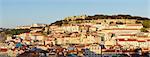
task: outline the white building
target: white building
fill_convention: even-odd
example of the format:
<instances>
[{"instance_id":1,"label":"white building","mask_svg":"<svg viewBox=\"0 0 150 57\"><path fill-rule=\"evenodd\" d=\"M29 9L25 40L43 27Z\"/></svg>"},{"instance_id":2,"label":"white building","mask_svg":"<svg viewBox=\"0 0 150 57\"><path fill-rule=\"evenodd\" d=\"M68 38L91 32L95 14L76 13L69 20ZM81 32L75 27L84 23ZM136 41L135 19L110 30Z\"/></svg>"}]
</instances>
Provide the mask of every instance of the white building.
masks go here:
<instances>
[{"instance_id":1,"label":"white building","mask_svg":"<svg viewBox=\"0 0 150 57\"><path fill-rule=\"evenodd\" d=\"M63 26L62 29L67 32L78 32L79 30L79 26Z\"/></svg>"}]
</instances>

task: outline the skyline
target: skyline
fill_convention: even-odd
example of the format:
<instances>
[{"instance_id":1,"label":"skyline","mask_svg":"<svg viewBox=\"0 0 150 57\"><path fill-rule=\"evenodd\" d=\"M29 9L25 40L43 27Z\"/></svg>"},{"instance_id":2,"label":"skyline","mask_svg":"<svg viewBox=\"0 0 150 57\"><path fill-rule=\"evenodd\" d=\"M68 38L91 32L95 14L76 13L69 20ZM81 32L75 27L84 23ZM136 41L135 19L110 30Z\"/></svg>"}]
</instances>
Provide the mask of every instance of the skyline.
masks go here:
<instances>
[{"instance_id":1,"label":"skyline","mask_svg":"<svg viewBox=\"0 0 150 57\"><path fill-rule=\"evenodd\" d=\"M135 16L149 17L150 19L150 6L150 1L146 0L110 0L112 1L106 0L80 0L82 1L78 0L44 0L45 1L39 0L7 0L4 0L0 1L1 4L0 8L0 18L1 22L0 23L0 27L13 28L20 25L29 25L35 23L40 23L49 24L58 20L60 20L66 17L71 16L78 15L82 15L86 14L86 15L103 14L111 15L118 14L129 14Z\"/></svg>"}]
</instances>

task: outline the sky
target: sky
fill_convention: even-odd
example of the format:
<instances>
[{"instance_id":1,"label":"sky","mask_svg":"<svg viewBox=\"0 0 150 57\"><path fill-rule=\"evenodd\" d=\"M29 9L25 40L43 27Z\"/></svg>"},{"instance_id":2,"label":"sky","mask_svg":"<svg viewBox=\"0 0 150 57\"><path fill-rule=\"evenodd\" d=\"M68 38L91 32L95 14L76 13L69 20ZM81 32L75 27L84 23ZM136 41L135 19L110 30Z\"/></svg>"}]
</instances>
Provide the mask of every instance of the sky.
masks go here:
<instances>
[{"instance_id":1,"label":"sky","mask_svg":"<svg viewBox=\"0 0 150 57\"><path fill-rule=\"evenodd\" d=\"M29 25L33 24L34 23L40 23L49 24L58 20L62 20L64 18L69 16L84 15L86 14L87 15L104 14L109 15L126 14L129 14L135 16L150 17L150 1L148 0L0 0L0 27L7 28L15 28L16 26Z\"/></svg>"}]
</instances>

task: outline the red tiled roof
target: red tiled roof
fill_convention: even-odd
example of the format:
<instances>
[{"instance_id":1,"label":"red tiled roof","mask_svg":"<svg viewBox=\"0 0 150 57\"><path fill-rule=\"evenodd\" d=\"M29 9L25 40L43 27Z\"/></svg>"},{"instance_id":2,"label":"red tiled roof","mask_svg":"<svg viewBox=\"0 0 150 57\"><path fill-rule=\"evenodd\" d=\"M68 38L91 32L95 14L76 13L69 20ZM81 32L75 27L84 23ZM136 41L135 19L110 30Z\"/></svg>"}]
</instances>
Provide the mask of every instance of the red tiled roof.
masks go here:
<instances>
[{"instance_id":1,"label":"red tiled roof","mask_svg":"<svg viewBox=\"0 0 150 57\"><path fill-rule=\"evenodd\" d=\"M149 41L150 41L150 39L146 40Z\"/></svg>"},{"instance_id":2,"label":"red tiled roof","mask_svg":"<svg viewBox=\"0 0 150 57\"><path fill-rule=\"evenodd\" d=\"M143 50L148 50L148 48L143 48Z\"/></svg>"},{"instance_id":3,"label":"red tiled roof","mask_svg":"<svg viewBox=\"0 0 150 57\"><path fill-rule=\"evenodd\" d=\"M103 51L105 52L115 52L115 50L113 49L109 49L107 50Z\"/></svg>"},{"instance_id":4,"label":"red tiled roof","mask_svg":"<svg viewBox=\"0 0 150 57\"><path fill-rule=\"evenodd\" d=\"M48 39L47 41L52 41L52 39Z\"/></svg>"},{"instance_id":5,"label":"red tiled roof","mask_svg":"<svg viewBox=\"0 0 150 57\"><path fill-rule=\"evenodd\" d=\"M116 39L119 41L125 41L125 39Z\"/></svg>"},{"instance_id":6,"label":"red tiled roof","mask_svg":"<svg viewBox=\"0 0 150 57\"><path fill-rule=\"evenodd\" d=\"M138 41L135 39L126 39L128 40L122 39L116 39L119 41Z\"/></svg>"},{"instance_id":7,"label":"red tiled roof","mask_svg":"<svg viewBox=\"0 0 150 57\"><path fill-rule=\"evenodd\" d=\"M120 44L116 44L118 45L114 45L113 47L117 46L122 47Z\"/></svg>"},{"instance_id":8,"label":"red tiled roof","mask_svg":"<svg viewBox=\"0 0 150 57\"><path fill-rule=\"evenodd\" d=\"M129 39L126 41L136 41L136 39Z\"/></svg>"},{"instance_id":9,"label":"red tiled roof","mask_svg":"<svg viewBox=\"0 0 150 57\"><path fill-rule=\"evenodd\" d=\"M135 36L135 34L123 34L120 36Z\"/></svg>"},{"instance_id":10,"label":"red tiled roof","mask_svg":"<svg viewBox=\"0 0 150 57\"><path fill-rule=\"evenodd\" d=\"M142 40L138 40L138 42L147 42L143 40Z\"/></svg>"},{"instance_id":11,"label":"red tiled roof","mask_svg":"<svg viewBox=\"0 0 150 57\"><path fill-rule=\"evenodd\" d=\"M0 52L5 52L9 49L6 48L0 48Z\"/></svg>"},{"instance_id":12,"label":"red tiled roof","mask_svg":"<svg viewBox=\"0 0 150 57\"><path fill-rule=\"evenodd\" d=\"M150 37L146 36L138 36L136 37L145 38L150 38Z\"/></svg>"}]
</instances>

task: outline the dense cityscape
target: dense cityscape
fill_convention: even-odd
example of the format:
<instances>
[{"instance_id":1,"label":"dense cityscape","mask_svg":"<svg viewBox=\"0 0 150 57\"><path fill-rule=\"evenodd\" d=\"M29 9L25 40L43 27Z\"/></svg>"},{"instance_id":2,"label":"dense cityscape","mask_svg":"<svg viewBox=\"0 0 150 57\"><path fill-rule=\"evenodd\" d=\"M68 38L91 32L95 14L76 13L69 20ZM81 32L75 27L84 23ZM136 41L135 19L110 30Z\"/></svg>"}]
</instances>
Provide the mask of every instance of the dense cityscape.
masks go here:
<instances>
[{"instance_id":1,"label":"dense cityscape","mask_svg":"<svg viewBox=\"0 0 150 57\"><path fill-rule=\"evenodd\" d=\"M86 15L83 15L79 16L73 16L67 17L62 20L59 20L53 23L49 24L34 24L28 25L18 26L13 29L7 28L0 28L0 57L143 57L150 57L150 19L145 17L126 15L98 15L90 16Z\"/></svg>"}]
</instances>

